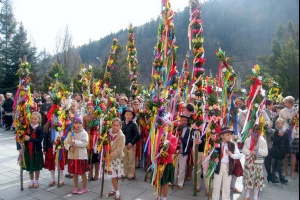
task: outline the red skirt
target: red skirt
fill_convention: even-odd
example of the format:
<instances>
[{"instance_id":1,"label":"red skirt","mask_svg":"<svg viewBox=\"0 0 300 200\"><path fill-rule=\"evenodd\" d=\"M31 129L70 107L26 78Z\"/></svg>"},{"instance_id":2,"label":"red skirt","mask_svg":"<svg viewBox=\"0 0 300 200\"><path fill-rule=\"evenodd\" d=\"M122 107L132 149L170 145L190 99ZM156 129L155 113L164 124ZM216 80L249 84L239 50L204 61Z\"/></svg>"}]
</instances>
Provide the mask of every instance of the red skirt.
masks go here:
<instances>
[{"instance_id":1,"label":"red skirt","mask_svg":"<svg viewBox=\"0 0 300 200\"><path fill-rule=\"evenodd\" d=\"M48 148L46 153L45 156L45 164L44 168L50 170L48 171L55 170L55 158L56 154L53 154L53 148ZM61 161L59 162L60 166L60 170L64 170L64 154L63 157ZM64 151L63 153L65 153Z\"/></svg>"},{"instance_id":2,"label":"red skirt","mask_svg":"<svg viewBox=\"0 0 300 200\"><path fill-rule=\"evenodd\" d=\"M90 170L89 169L88 161L87 159L83 160L74 159L73 161L73 159L69 159L68 164L68 172L71 174L81 175Z\"/></svg>"},{"instance_id":3,"label":"red skirt","mask_svg":"<svg viewBox=\"0 0 300 200\"><path fill-rule=\"evenodd\" d=\"M139 159L141 159L141 150L140 152L141 148L141 143L139 139L136 143L136 157Z\"/></svg>"},{"instance_id":4,"label":"red skirt","mask_svg":"<svg viewBox=\"0 0 300 200\"><path fill-rule=\"evenodd\" d=\"M239 159L236 159L234 163L234 168L232 174L236 176L237 177L243 176L243 169L241 163Z\"/></svg>"}]
</instances>

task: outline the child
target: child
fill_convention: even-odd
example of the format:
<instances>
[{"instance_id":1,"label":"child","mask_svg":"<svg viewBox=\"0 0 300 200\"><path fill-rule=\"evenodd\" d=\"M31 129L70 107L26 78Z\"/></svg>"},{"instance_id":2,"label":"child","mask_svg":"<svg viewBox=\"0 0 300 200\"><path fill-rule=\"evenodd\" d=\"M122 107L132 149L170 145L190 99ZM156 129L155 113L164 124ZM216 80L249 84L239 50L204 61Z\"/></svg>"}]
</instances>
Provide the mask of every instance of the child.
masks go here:
<instances>
[{"instance_id":1,"label":"child","mask_svg":"<svg viewBox=\"0 0 300 200\"><path fill-rule=\"evenodd\" d=\"M31 181L27 188L38 188L39 186L39 181L38 183L40 171L43 168L44 164L42 148L42 143L44 136L44 132L43 128L39 124L41 121L41 114L38 112L33 112L31 115L31 119L30 124L26 133L25 140L25 147L24 156L26 167L26 171L29 171L30 179ZM17 148L20 152L21 151L21 147L18 142L17 144Z\"/></svg>"},{"instance_id":2,"label":"child","mask_svg":"<svg viewBox=\"0 0 300 200\"><path fill-rule=\"evenodd\" d=\"M72 192L74 194L83 194L87 192L87 177L85 173L85 172L89 171L89 168L87 158L87 152L86 148L88 144L88 136L87 132L83 129L83 121L82 116L78 115L73 118L73 131L70 137L67 137L64 142L65 146L65 149L69 150L68 151L68 170L72 175L73 173L73 178L74 188ZM78 175L81 175L82 181L82 187L79 191L78 186Z\"/></svg>"},{"instance_id":3,"label":"child","mask_svg":"<svg viewBox=\"0 0 300 200\"><path fill-rule=\"evenodd\" d=\"M252 130L250 130L250 137L246 139L242 151L245 156L245 160L243 176L243 183L245 188L247 189L246 196L243 200L250 200L250 195L251 189L254 189L254 200L257 200L259 191L262 188L263 184L264 177L263 176L263 164L264 160L263 157L267 156L268 152L267 143L263 136L261 136L260 131L260 127L259 125L255 125L252 132Z\"/></svg>"},{"instance_id":4,"label":"child","mask_svg":"<svg viewBox=\"0 0 300 200\"><path fill-rule=\"evenodd\" d=\"M125 137L121 129L122 125L122 121L118 118L115 118L112 122L112 128L109 132L109 136L108 136L111 147L110 148L110 163L105 163L110 165L110 172L108 172L108 177L111 177L111 179L113 187L112 191L109 192L108 196L115 196L114 200L120 200L120 193L118 187L118 180L123 174L123 159L124 155L123 150L125 146ZM108 170L108 167L105 169Z\"/></svg>"},{"instance_id":5,"label":"child","mask_svg":"<svg viewBox=\"0 0 300 200\"><path fill-rule=\"evenodd\" d=\"M94 181L98 180L99 176L99 166L100 164L99 153L97 153L94 149L95 145L97 145L98 131L98 126L90 127L90 125L93 115L93 106L92 102L89 101L87 104L87 116L86 114L83 118L83 125L84 129L88 132L89 141L88 150L89 171L88 176L88 181ZM93 177L93 170L95 167L95 173Z\"/></svg>"},{"instance_id":6,"label":"child","mask_svg":"<svg viewBox=\"0 0 300 200\"><path fill-rule=\"evenodd\" d=\"M166 132L167 136L166 142L167 148L167 153L168 153L166 158L162 157L159 157L157 162L158 162L159 165L165 165L163 172L163 174L160 180L161 190L161 195L160 200L167 200L167 199L169 184L174 182L174 174L173 155L175 154L177 147L177 138L173 135L172 134L170 130L172 129L172 123L168 120L167 119L166 123L168 126L168 132Z\"/></svg>"},{"instance_id":7,"label":"child","mask_svg":"<svg viewBox=\"0 0 300 200\"><path fill-rule=\"evenodd\" d=\"M238 149L235 145L234 143L230 142L231 138L231 135L235 132L227 127L223 127L220 133L222 142L221 143L220 148L219 161L218 165L214 174L213 189L212 199L215 200L219 200L221 186L222 184L222 199L225 200L229 200L230 198L230 193L231 177L234 167L234 162L236 159L240 159L240 153Z\"/></svg>"},{"instance_id":8,"label":"child","mask_svg":"<svg viewBox=\"0 0 300 200\"><path fill-rule=\"evenodd\" d=\"M138 140L140 135L138 129L137 124L132 121L134 119L135 115L135 114L131 108L127 108L124 113L124 117L125 119L122 123L122 130L126 140L125 139L124 156L124 177L128 177L128 180L134 180L135 178L135 165L136 149L135 145Z\"/></svg>"},{"instance_id":9,"label":"child","mask_svg":"<svg viewBox=\"0 0 300 200\"><path fill-rule=\"evenodd\" d=\"M59 165L55 162L56 154L55 150L53 148L54 142L55 144L54 138L52 138L51 129L51 122L47 122L44 127L44 131L45 133L43 143L43 153L45 156L45 166L44 168L49 170L51 175L51 180L48 185L52 187L55 183L55 167ZM59 186L65 185L64 184L63 178L64 166L64 156L63 159L59 162L60 170L60 175L59 180L60 178Z\"/></svg>"},{"instance_id":10,"label":"child","mask_svg":"<svg viewBox=\"0 0 300 200\"><path fill-rule=\"evenodd\" d=\"M270 153L271 157L274 158L272 167L273 169L273 173L278 172L279 176L279 180L283 183L289 182L288 181L282 174L282 168L283 164L282 161L285 157L287 153L288 155L290 152L290 147L288 135L285 129L284 128L284 121L281 117L276 120L276 124L277 128L275 130L273 141L273 146Z\"/></svg>"}]
</instances>

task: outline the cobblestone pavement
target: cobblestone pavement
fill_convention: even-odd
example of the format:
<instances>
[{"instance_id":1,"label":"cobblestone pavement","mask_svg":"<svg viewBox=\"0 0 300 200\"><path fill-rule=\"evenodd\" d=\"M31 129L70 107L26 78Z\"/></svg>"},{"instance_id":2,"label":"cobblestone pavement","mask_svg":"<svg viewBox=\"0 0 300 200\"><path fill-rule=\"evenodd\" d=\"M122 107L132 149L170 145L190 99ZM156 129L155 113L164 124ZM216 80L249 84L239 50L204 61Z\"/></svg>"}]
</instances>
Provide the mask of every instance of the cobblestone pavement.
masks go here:
<instances>
[{"instance_id":1,"label":"cobblestone pavement","mask_svg":"<svg viewBox=\"0 0 300 200\"><path fill-rule=\"evenodd\" d=\"M40 177L40 186L36 189L28 189L29 178L28 173L24 171L24 190L20 191L20 181L19 179L20 169L17 163L18 151L16 150L15 139L15 135L13 131L6 131L2 128L0 128L0 199L6 200L17 199L27 200L30 199L53 200L68 199L72 200L81 199L91 200L100 198L100 180L88 182L88 193L81 195L75 195L71 193L73 184L72 179L65 178L65 185L59 188L56 186L48 186L50 175L49 170L42 170ZM155 191L148 182L144 182L144 171L141 169L137 169L137 178L133 181L126 180L119 182L121 197L124 200L155 200ZM294 200L299 199L299 174L296 172L296 179L288 178L290 182L286 185L274 184L269 184L265 181L263 190L260 193L260 199L264 200L275 199ZM207 199L204 189L195 196L193 196L192 181L187 181L184 189L179 191L175 185L173 189L169 188L168 200ZM103 199L114 199L106 196L112 187L109 179L105 179ZM245 189L242 194L231 194L231 199L243 200L245 193ZM243 189L241 176L237 181L237 188L241 190Z\"/></svg>"}]
</instances>

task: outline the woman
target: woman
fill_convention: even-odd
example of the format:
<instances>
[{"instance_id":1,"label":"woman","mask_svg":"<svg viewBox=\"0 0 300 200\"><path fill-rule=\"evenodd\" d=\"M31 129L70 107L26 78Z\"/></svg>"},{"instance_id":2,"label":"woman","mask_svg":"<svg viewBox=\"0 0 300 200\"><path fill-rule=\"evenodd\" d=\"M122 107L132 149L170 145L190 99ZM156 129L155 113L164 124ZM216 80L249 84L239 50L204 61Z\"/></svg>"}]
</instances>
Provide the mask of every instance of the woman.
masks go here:
<instances>
[{"instance_id":1,"label":"woman","mask_svg":"<svg viewBox=\"0 0 300 200\"><path fill-rule=\"evenodd\" d=\"M296 154L299 153L299 128L295 127L293 131L293 124L294 118L297 114L298 112L296 108L294 107L295 101L293 97L292 96L288 96L283 99L283 101L285 108L280 111L279 116L281 118L284 120L284 127L287 131L290 139L290 144L291 144L290 148L291 158L291 178L295 179L296 158ZM287 176L287 156L283 161L283 176Z\"/></svg>"}]
</instances>

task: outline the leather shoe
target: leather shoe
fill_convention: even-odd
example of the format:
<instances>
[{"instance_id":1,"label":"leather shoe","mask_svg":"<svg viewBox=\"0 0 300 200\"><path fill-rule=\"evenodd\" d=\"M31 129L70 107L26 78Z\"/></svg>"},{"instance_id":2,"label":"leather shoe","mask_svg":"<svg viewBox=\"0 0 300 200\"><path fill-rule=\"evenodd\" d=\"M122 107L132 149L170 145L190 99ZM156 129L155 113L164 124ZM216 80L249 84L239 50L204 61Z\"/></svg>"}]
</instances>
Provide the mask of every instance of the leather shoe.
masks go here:
<instances>
[{"instance_id":1,"label":"leather shoe","mask_svg":"<svg viewBox=\"0 0 300 200\"><path fill-rule=\"evenodd\" d=\"M134 177L128 177L129 182L130 180L134 180L136 178Z\"/></svg>"}]
</instances>

